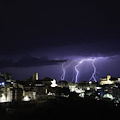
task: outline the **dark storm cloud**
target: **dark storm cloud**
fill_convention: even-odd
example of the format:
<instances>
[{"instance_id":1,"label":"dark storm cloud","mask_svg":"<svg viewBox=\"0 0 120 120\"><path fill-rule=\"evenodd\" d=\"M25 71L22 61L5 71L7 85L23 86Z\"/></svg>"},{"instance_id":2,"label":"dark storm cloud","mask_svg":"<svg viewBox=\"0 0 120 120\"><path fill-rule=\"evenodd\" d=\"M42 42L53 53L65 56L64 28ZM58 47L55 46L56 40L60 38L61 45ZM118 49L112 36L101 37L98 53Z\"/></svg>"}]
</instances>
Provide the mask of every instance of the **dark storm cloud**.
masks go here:
<instances>
[{"instance_id":1,"label":"dark storm cloud","mask_svg":"<svg viewBox=\"0 0 120 120\"><path fill-rule=\"evenodd\" d=\"M21 68L28 67L33 67L34 65L34 67L50 65L59 65L57 64L65 62L68 60L51 60L46 57L39 58L30 56L25 56L23 57L19 60L16 62L15 62L12 60L0 60L0 67L2 68L11 67L15 67L20 68L23 67Z\"/></svg>"},{"instance_id":2,"label":"dark storm cloud","mask_svg":"<svg viewBox=\"0 0 120 120\"><path fill-rule=\"evenodd\" d=\"M39 66L53 65L59 65L57 64L62 63L66 61L67 60L51 60L46 57L38 58L30 56L25 57L27 56L23 57L19 60L19 61L15 63L16 67L26 67Z\"/></svg>"},{"instance_id":3,"label":"dark storm cloud","mask_svg":"<svg viewBox=\"0 0 120 120\"><path fill-rule=\"evenodd\" d=\"M13 61L14 60L0 60L0 68L11 67L13 67L14 66Z\"/></svg>"},{"instance_id":4,"label":"dark storm cloud","mask_svg":"<svg viewBox=\"0 0 120 120\"><path fill-rule=\"evenodd\" d=\"M75 58L82 57L102 57L111 56L120 55L119 42L118 40L117 42L117 40L113 42L114 41L105 40L107 41L102 40L100 41L96 41L92 40L88 42L84 41L81 42L81 43L76 42L76 44L70 45L65 45L57 47L51 47L46 50L39 49L34 52L33 55L39 56L39 55L43 53L44 54L47 56L54 58L65 59L71 59L77 57Z\"/></svg>"},{"instance_id":5,"label":"dark storm cloud","mask_svg":"<svg viewBox=\"0 0 120 120\"><path fill-rule=\"evenodd\" d=\"M119 4L115 4L109 1L109 6L107 2L104 2L104 4L101 2L89 1L91 2L82 1L75 3L73 2L68 4L64 3L40 2L36 2L28 1L30 2L22 1L1 1L0 8L1 12L0 17L0 40L2 41L0 49L0 56L8 58L8 56L12 58L12 57L26 55L36 54L40 57L45 55L46 56L55 58L60 56L61 58L66 56L70 57L71 56L106 56L115 55L120 53L119 43L120 35L119 37L120 30L120 26L119 19L120 21L119 12ZM22 60L18 63L22 65ZM38 63L36 59L36 64Z\"/></svg>"}]
</instances>

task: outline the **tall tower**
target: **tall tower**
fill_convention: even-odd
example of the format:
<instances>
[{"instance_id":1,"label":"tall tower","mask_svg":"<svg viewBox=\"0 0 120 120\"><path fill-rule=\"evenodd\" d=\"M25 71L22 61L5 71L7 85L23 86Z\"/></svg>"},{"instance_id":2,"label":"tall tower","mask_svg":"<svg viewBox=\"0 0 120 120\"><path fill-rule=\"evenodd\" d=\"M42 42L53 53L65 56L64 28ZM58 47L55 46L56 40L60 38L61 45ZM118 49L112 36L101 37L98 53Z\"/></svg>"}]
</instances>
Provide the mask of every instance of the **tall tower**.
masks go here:
<instances>
[{"instance_id":1,"label":"tall tower","mask_svg":"<svg viewBox=\"0 0 120 120\"><path fill-rule=\"evenodd\" d=\"M107 75L107 80L108 82L111 77L111 75Z\"/></svg>"},{"instance_id":2,"label":"tall tower","mask_svg":"<svg viewBox=\"0 0 120 120\"><path fill-rule=\"evenodd\" d=\"M33 80L38 80L38 73L33 73Z\"/></svg>"}]
</instances>

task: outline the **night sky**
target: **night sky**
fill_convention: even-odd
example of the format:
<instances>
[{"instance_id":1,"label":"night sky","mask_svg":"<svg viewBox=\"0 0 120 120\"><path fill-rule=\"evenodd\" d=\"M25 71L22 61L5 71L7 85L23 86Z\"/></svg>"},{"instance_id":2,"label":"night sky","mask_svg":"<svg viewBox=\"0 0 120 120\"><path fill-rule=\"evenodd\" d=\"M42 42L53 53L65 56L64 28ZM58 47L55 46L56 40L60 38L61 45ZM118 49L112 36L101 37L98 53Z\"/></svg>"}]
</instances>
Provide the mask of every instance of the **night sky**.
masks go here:
<instances>
[{"instance_id":1,"label":"night sky","mask_svg":"<svg viewBox=\"0 0 120 120\"><path fill-rule=\"evenodd\" d=\"M31 76L35 72L39 72L39 79L46 77L56 78L58 81L61 80L61 75L63 74L62 67L62 63L66 66L70 63L72 64L66 69L65 81L75 81L75 77L76 73L74 68L76 64L79 60L91 58L91 61L84 61L78 68L80 73L78 77L79 82L83 80L89 80L91 76L93 71L92 60L95 59L96 74L96 78L99 82L100 77L104 77L108 74L110 74L114 77L120 77L120 11L119 2L114 0L114 1L83 0L79 0L79 2L61 2L63 1L57 2L47 1L41 2L21 0L1 0L0 3L0 67L0 72L8 72L12 74L15 79L23 80Z\"/></svg>"}]
</instances>

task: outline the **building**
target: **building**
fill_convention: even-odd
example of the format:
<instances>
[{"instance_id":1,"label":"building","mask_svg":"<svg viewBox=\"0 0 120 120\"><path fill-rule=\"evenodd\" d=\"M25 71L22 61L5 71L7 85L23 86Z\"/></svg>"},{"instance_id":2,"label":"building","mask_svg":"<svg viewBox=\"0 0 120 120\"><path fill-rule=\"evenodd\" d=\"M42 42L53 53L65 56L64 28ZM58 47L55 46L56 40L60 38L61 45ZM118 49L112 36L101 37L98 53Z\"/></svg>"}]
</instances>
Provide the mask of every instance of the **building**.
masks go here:
<instances>
[{"instance_id":1,"label":"building","mask_svg":"<svg viewBox=\"0 0 120 120\"><path fill-rule=\"evenodd\" d=\"M120 83L120 77L116 78L117 77L112 77L111 75L107 75L107 77L100 78L101 82L100 80L100 85L111 84Z\"/></svg>"},{"instance_id":2,"label":"building","mask_svg":"<svg viewBox=\"0 0 120 120\"><path fill-rule=\"evenodd\" d=\"M111 75L107 75L107 77L100 78L101 82L100 80L100 85L110 84L114 84L115 80L112 79ZM116 78L116 80L117 80L117 79Z\"/></svg>"},{"instance_id":3,"label":"building","mask_svg":"<svg viewBox=\"0 0 120 120\"><path fill-rule=\"evenodd\" d=\"M38 80L38 73L33 73L33 80Z\"/></svg>"}]
</instances>

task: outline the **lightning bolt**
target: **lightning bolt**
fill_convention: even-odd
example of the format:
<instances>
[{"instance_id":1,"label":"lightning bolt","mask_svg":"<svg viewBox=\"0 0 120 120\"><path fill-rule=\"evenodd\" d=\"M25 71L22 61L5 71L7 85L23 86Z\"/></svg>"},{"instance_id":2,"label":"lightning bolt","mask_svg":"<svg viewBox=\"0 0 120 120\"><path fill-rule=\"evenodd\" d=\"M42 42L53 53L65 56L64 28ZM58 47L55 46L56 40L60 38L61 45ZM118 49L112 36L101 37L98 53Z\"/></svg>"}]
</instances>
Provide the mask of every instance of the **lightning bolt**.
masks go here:
<instances>
[{"instance_id":1,"label":"lightning bolt","mask_svg":"<svg viewBox=\"0 0 120 120\"><path fill-rule=\"evenodd\" d=\"M96 73L96 68L94 62L95 64L95 58L92 62L92 65L94 69L93 73L90 79L88 80L91 81L92 79L96 82L97 82L96 77L95 79Z\"/></svg>"},{"instance_id":2,"label":"lightning bolt","mask_svg":"<svg viewBox=\"0 0 120 120\"><path fill-rule=\"evenodd\" d=\"M74 73L75 75L74 70L73 68L73 77L71 82L75 81L74 80Z\"/></svg>"},{"instance_id":3,"label":"lightning bolt","mask_svg":"<svg viewBox=\"0 0 120 120\"><path fill-rule=\"evenodd\" d=\"M66 69L70 66L72 66L70 65L74 62L76 62L78 63L74 66L74 70L73 71L75 70L76 74L73 72L73 76L72 81L73 82L75 78L75 83L78 83L78 77L80 73L79 72L78 68L80 65L81 64L85 61L89 61L88 60L92 61L92 65L94 70L90 79L89 80L89 81L93 79L96 83L97 82L96 77L96 73L95 60L97 59L93 59L89 58L87 59L83 59L79 61L76 60L71 62L66 66L65 65L65 61L62 65L62 69L63 73L62 72L61 80L64 80L66 75ZM75 76L74 77L74 75L75 75Z\"/></svg>"},{"instance_id":4,"label":"lightning bolt","mask_svg":"<svg viewBox=\"0 0 120 120\"><path fill-rule=\"evenodd\" d=\"M64 80L65 76L65 68L64 67L65 61L62 65L62 69L63 73L61 77L61 80Z\"/></svg>"},{"instance_id":5,"label":"lightning bolt","mask_svg":"<svg viewBox=\"0 0 120 120\"><path fill-rule=\"evenodd\" d=\"M65 61L62 65L62 69L63 73L61 77L61 80L64 80L65 78L66 72L66 68L67 68L75 61L70 62L67 66L64 67L65 63Z\"/></svg>"},{"instance_id":6,"label":"lightning bolt","mask_svg":"<svg viewBox=\"0 0 120 120\"><path fill-rule=\"evenodd\" d=\"M79 70L77 69L79 65L83 63L83 61L87 60L86 59L82 59L84 60L79 61L77 65L75 65L76 76L75 79L75 83L79 82L78 81Z\"/></svg>"}]
</instances>

